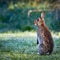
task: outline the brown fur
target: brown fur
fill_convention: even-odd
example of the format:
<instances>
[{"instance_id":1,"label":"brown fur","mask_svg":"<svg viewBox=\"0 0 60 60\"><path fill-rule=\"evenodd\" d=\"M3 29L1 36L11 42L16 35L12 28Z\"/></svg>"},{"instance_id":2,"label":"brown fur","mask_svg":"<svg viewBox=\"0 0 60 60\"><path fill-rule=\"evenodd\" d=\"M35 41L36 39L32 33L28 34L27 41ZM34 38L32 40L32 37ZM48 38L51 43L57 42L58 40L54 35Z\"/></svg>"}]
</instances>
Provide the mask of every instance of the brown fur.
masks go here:
<instances>
[{"instance_id":1,"label":"brown fur","mask_svg":"<svg viewBox=\"0 0 60 60\"><path fill-rule=\"evenodd\" d=\"M42 18L42 17L34 21L34 24L37 25L38 29L37 34L37 41L39 37L39 40L42 40L44 42L41 42L40 47L37 47L40 49L39 52L41 54L51 54L53 50L54 44L53 45L53 40L50 32L47 26L45 25L44 18ZM39 41L36 42L39 44ZM41 48L42 48L43 49L41 49Z\"/></svg>"}]
</instances>

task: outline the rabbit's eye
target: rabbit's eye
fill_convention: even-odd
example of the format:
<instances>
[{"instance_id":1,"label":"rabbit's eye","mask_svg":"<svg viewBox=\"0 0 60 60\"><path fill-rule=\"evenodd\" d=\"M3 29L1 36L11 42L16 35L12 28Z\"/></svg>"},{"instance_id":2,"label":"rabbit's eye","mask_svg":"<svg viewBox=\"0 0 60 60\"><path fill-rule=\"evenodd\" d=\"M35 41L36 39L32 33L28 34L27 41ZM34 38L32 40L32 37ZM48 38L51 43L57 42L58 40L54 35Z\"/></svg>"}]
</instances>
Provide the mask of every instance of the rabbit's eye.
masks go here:
<instances>
[{"instance_id":1,"label":"rabbit's eye","mask_svg":"<svg viewBox=\"0 0 60 60\"><path fill-rule=\"evenodd\" d=\"M39 21L39 19L36 20Z\"/></svg>"}]
</instances>

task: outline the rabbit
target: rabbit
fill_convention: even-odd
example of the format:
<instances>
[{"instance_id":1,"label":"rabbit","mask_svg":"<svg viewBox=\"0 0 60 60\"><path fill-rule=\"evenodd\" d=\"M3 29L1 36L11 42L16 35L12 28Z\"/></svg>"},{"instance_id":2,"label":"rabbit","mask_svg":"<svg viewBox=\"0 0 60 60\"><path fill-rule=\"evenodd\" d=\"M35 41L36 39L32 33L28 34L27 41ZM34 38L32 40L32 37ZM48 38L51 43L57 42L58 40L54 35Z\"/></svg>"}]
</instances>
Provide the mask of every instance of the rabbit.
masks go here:
<instances>
[{"instance_id":1,"label":"rabbit","mask_svg":"<svg viewBox=\"0 0 60 60\"><path fill-rule=\"evenodd\" d=\"M34 21L34 24L38 27L37 32L37 41L38 47L38 51L40 55L48 55L46 54L50 55L52 53L54 46L54 44L52 36L48 28L45 23L44 18L44 12L42 12L41 15L41 17Z\"/></svg>"}]
</instances>

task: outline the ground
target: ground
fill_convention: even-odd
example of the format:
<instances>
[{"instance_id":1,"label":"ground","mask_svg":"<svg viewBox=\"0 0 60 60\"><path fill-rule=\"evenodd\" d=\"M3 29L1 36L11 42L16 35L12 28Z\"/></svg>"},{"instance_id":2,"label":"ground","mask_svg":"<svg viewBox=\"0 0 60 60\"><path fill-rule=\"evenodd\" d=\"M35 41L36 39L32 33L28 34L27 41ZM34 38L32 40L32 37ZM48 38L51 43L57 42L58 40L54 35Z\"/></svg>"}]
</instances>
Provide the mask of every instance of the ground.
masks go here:
<instances>
[{"instance_id":1,"label":"ground","mask_svg":"<svg viewBox=\"0 0 60 60\"><path fill-rule=\"evenodd\" d=\"M9 32L11 33L0 33L0 60L60 60L60 33L57 34L57 33L54 34L53 32L52 35L54 42L54 50L52 54L50 55L42 55L42 56L37 54L37 50L36 37L36 32L32 33L34 32L23 32L13 33Z\"/></svg>"}]
</instances>

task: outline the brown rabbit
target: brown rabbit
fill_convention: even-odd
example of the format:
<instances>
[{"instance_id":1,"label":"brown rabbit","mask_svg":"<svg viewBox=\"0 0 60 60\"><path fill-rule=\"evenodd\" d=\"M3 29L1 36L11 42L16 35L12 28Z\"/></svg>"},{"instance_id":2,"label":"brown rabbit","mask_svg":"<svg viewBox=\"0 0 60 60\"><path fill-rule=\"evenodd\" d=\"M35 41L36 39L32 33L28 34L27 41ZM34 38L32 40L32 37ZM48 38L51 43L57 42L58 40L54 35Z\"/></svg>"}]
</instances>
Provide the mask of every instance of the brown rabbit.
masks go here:
<instances>
[{"instance_id":1,"label":"brown rabbit","mask_svg":"<svg viewBox=\"0 0 60 60\"><path fill-rule=\"evenodd\" d=\"M50 32L48 28L45 24L44 19L44 12L41 13L41 18L39 18L33 22L35 23L33 24L37 25L38 28L37 33L37 42L38 46L39 54L43 55L44 54L51 54L53 50L54 45L52 37Z\"/></svg>"}]
</instances>

